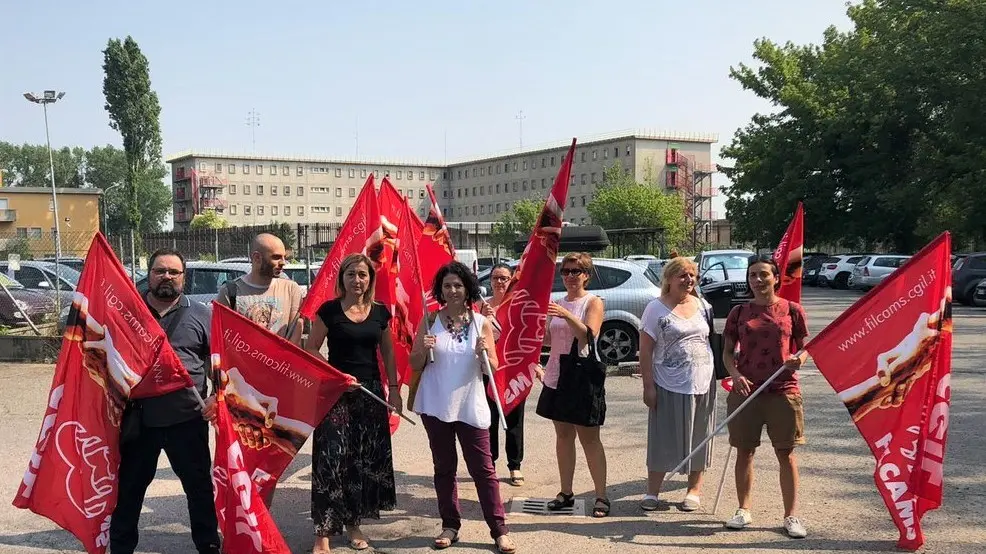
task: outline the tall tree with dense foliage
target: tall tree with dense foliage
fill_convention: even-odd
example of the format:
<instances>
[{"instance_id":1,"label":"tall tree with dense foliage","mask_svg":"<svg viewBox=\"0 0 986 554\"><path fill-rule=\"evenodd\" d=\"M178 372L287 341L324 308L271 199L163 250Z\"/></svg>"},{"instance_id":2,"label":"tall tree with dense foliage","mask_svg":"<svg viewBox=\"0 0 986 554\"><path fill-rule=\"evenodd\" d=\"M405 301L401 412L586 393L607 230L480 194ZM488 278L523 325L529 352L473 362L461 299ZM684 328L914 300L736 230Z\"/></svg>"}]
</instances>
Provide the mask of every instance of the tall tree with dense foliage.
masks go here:
<instances>
[{"instance_id":1,"label":"tall tree with dense foliage","mask_svg":"<svg viewBox=\"0 0 986 554\"><path fill-rule=\"evenodd\" d=\"M491 245L502 248L507 252L512 252L517 238L529 235L533 229L544 203L544 199L526 198L515 202L510 209L503 213L492 226L490 238Z\"/></svg>"},{"instance_id":2,"label":"tall tree with dense foliage","mask_svg":"<svg viewBox=\"0 0 986 554\"><path fill-rule=\"evenodd\" d=\"M685 201L680 194L665 191L654 181L647 183L638 183L630 173L617 163L614 163L604 171L602 183L587 207L593 223L607 229L651 228L663 229L665 245L682 245L690 236L689 225L685 220ZM652 242L641 236L641 247Z\"/></svg>"},{"instance_id":3,"label":"tall tree with dense foliage","mask_svg":"<svg viewBox=\"0 0 986 554\"><path fill-rule=\"evenodd\" d=\"M132 229L139 229L141 221L141 208L138 200L140 183L150 172L161 164L161 148L162 142L159 123L160 107L156 93L151 88L148 61L132 37L128 36L124 39L110 39L104 52L104 75L103 90L106 102L105 107L110 117L110 126L121 133L127 165L128 204L127 209L128 220Z\"/></svg>"},{"instance_id":4,"label":"tall tree with dense foliage","mask_svg":"<svg viewBox=\"0 0 986 554\"><path fill-rule=\"evenodd\" d=\"M792 208L800 198L805 203L807 243L839 243L848 248L884 248L911 253L944 229L953 230L958 244L986 245L986 124L981 115L986 107L986 76L981 67L986 51L986 3L976 0L867 0L847 10L854 27L845 33L829 27L819 45L779 45L765 38L754 42L755 67L742 64L731 70L731 78L775 107L771 113L755 115L721 153L735 162L725 170L732 183L726 204L738 239L770 246L781 236Z\"/></svg>"}]
</instances>

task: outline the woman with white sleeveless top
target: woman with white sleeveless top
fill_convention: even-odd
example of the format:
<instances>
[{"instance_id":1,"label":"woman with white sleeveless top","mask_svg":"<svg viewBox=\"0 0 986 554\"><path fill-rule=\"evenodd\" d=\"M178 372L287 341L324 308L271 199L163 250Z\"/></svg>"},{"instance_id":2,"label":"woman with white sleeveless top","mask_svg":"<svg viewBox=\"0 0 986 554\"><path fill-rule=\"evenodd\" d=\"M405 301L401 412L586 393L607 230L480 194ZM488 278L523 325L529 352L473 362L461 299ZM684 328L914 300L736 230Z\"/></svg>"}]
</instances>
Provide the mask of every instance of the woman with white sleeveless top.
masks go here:
<instances>
[{"instance_id":1,"label":"woman with white sleeveless top","mask_svg":"<svg viewBox=\"0 0 986 554\"><path fill-rule=\"evenodd\" d=\"M486 351L493 370L497 367L492 325L485 317L472 311L471 304L482 299L477 279L468 268L459 262L452 262L442 267L435 276L432 293L442 308L429 316L417 335L410 359L411 366L420 377L410 390L409 403L412 410L420 415L428 436L435 471L434 480L443 529L434 542L435 549L448 548L458 541L461 522L456 483L457 454L456 439L461 447L468 471L476 486L483 513L498 552L510 554L517 550L508 533L499 487L490 449L489 429L492 419L482 379L481 354ZM429 361L429 349L433 354L434 361Z\"/></svg>"},{"instance_id":2,"label":"woman with white sleeveless top","mask_svg":"<svg viewBox=\"0 0 986 554\"><path fill-rule=\"evenodd\" d=\"M595 499L592 515L597 518L609 516L610 504L606 491L606 461L604 448L600 438L600 429L603 423L604 410L597 419L588 418L577 423L570 423L569 414L576 413L583 407L571 405L572 400L561 397L556 391L561 373L560 356L570 351L574 340L578 339L580 357L589 355L589 339L596 340L601 326L604 311L602 299L585 290L592 274L592 259L587 253L570 253L563 258L560 271L567 294L564 298L550 304L547 312L548 322L544 340L550 347L549 359L541 374L543 386L535 413L553 421L556 435L556 452L562 491L547 505L548 509L554 511L574 506L573 484L576 459L576 437L582 445L595 489ZM600 413L585 405L583 413Z\"/></svg>"}]
</instances>

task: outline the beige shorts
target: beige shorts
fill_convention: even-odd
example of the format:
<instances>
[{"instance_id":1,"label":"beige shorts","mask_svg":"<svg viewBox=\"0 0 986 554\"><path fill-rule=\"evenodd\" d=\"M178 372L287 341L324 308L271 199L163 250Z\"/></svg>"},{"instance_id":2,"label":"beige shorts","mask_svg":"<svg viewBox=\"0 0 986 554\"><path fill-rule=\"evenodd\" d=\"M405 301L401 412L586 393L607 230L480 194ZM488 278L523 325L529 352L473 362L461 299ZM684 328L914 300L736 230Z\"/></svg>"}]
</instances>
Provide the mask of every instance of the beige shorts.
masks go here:
<instances>
[{"instance_id":1,"label":"beige shorts","mask_svg":"<svg viewBox=\"0 0 986 554\"><path fill-rule=\"evenodd\" d=\"M789 449L806 443L804 432L803 400L800 393L771 393L765 392L757 397L734 419L728 425L730 445L739 449L751 450L760 446L763 427L767 426L767 434L774 449ZM731 414L746 398L732 391L727 398L727 414Z\"/></svg>"}]
</instances>

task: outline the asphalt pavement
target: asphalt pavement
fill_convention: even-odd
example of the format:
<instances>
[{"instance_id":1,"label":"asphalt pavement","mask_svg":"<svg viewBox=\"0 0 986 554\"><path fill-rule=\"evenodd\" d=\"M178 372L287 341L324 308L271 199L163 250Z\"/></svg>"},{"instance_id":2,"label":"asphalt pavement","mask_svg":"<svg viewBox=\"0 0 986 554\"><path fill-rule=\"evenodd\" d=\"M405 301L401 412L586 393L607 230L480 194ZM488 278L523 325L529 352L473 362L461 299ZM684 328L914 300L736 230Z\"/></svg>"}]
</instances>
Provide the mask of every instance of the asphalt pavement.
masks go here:
<instances>
[{"instance_id":1,"label":"asphalt pavement","mask_svg":"<svg viewBox=\"0 0 986 554\"><path fill-rule=\"evenodd\" d=\"M797 451L801 470L800 513L810 536L796 541L784 536L777 466L766 437L755 462L753 525L744 531L729 531L721 524L737 508L731 463L717 514L710 513L727 449L725 436L715 442L715 463L706 478L702 509L689 515L676 509L646 514L637 507L645 490L646 410L642 403L639 376L613 376L607 382L608 415L602 435L607 452L612 515L602 520L584 516L534 515L508 511L508 524L520 552L693 552L740 553L794 551L812 553L894 552L897 532L873 483L873 458L828 384L809 363L802 374L808 444ZM954 308L954 341L951 415L945 473L945 506L924 517L925 553L986 553L986 408L986 309ZM37 436L53 369L43 365L0 365L0 418L4 423L0 467L0 553L82 553L78 541L46 519L10 506ZM376 552L399 554L431 553L431 540L440 530L431 472L431 460L423 427L403 424L394 439L399 509L363 526ZM193 553L185 500L181 486L162 455L157 478L149 490L142 515L139 553ZM525 487L507 485L504 459L497 468L504 479L500 492L509 510L520 503L512 500L553 497L559 488L551 423L534 414L534 400L527 405L526 424ZM285 475L276 493L273 514L293 553L309 552L313 541L310 518L311 446L309 441ZM452 553L493 552L494 548L481 514L474 487L460 462L459 490L465 523ZM811 330L820 330L860 296L856 292L806 288L804 300ZM580 448L574 489L591 507L592 485ZM674 504L684 496L684 476L675 476L667 486L666 498ZM341 537L333 540L333 551L352 552ZM720 396L720 420L724 413L724 399Z\"/></svg>"}]
</instances>

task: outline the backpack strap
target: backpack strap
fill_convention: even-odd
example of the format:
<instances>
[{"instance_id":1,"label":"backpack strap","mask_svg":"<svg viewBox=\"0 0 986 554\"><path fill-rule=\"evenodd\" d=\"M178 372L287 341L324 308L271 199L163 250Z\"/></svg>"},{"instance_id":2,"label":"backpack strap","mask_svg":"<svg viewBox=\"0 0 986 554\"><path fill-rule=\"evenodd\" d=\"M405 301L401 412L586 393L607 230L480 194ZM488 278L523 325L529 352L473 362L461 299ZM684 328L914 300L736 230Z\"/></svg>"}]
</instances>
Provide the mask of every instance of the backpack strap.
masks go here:
<instances>
[{"instance_id":1,"label":"backpack strap","mask_svg":"<svg viewBox=\"0 0 986 554\"><path fill-rule=\"evenodd\" d=\"M232 280L228 280L225 284L226 289L226 293L229 303L229 307L234 311L236 311L237 286L235 282L240 278L237 278Z\"/></svg>"}]
</instances>

